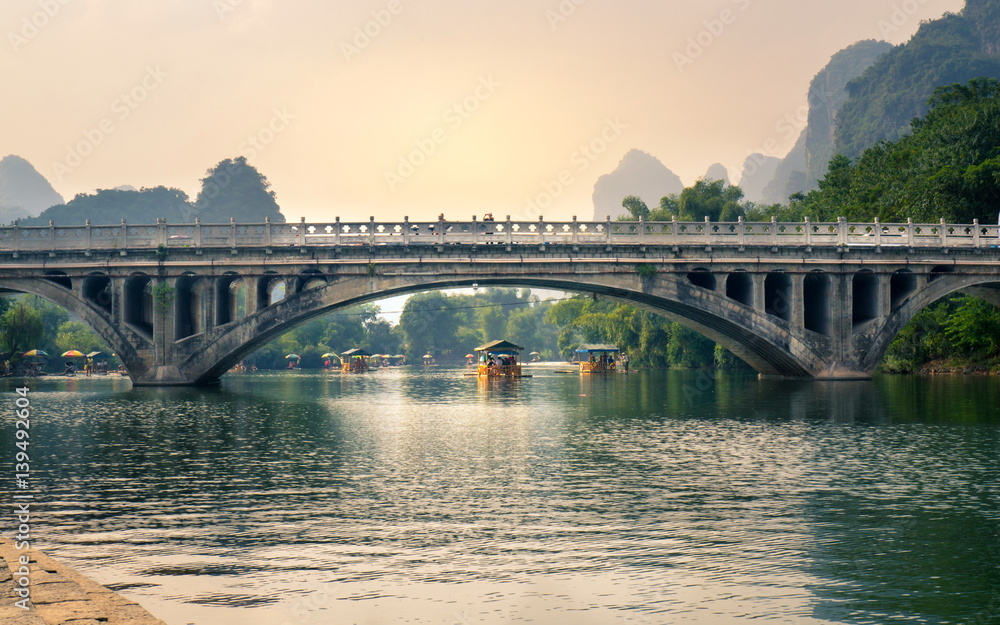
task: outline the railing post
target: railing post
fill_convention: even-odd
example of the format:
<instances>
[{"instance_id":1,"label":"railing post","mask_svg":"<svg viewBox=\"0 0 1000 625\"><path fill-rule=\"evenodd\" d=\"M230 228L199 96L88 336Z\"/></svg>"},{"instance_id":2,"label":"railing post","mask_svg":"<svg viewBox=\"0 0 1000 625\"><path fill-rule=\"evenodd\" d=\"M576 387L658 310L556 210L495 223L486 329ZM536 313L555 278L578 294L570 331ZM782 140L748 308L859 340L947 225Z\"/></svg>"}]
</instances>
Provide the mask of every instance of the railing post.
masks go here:
<instances>
[{"instance_id":1,"label":"railing post","mask_svg":"<svg viewBox=\"0 0 1000 625\"><path fill-rule=\"evenodd\" d=\"M195 248L202 248L202 226L200 221L200 217L195 217L195 223L194 227L195 233Z\"/></svg>"},{"instance_id":2,"label":"railing post","mask_svg":"<svg viewBox=\"0 0 1000 625\"><path fill-rule=\"evenodd\" d=\"M805 243L807 247L811 247L812 228L810 220L808 216L804 216L805 232Z\"/></svg>"},{"instance_id":3,"label":"railing post","mask_svg":"<svg viewBox=\"0 0 1000 625\"><path fill-rule=\"evenodd\" d=\"M510 215L507 215L506 218L505 233L506 231L506 244L511 245L513 241L512 238L512 226L511 222Z\"/></svg>"},{"instance_id":4,"label":"railing post","mask_svg":"<svg viewBox=\"0 0 1000 625\"><path fill-rule=\"evenodd\" d=\"M613 241L612 234L612 224L611 220L610 215L606 215L606 222L605 226L606 230L605 229L606 235L606 244L611 245Z\"/></svg>"},{"instance_id":5,"label":"railing post","mask_svg":"<svg viewBox=\"0 0 1000 625\"><path fill-rule=\"evenodd\" d=\"M410 239L410 228L408 216L404 216L403 222L403 226L402 237L403 245L409 245ZM339 216L338 219L337 217L339 227ZM338 242L339 244L339 237Z\"/></svg>"},{"instance_id":6,"label":"railing post","mask_svg":"<svg viewBox=\"0 0 1000 625\"><path fill-rule=\"evenodd\" d=\"M638 229L639 240L640 242L644 241L645 235L645 223L644 218L641 214L638 219L639 224Z\"/></svg>"},{"instance_id":7,"label":"railing post","mask_svg":"<svg viewBox=\"0 0 1000 625\"><path fill-rule=\"evenodd\" d=\"M472 241L474 245L479 242L479 235L478 224L476 215L472 215L472 231L473 237Z\"/></svg>"},{"instance_id":8,"label":"railing post","mask_svg":"<svg viewBox=\"0 0 1000 625\"><path fill-rule=\"evenodd\" d=\"M947 225L945 219L941 217L940 222L940 243L942 248L947 248Z\"/></svg>"},{"instance_id":9,"label":"railing post","mask_svg":"<svg viewBox=\"0 0 1000 625\"><path fill-rule=\"evenodd\" d=\"M881 229L879 217L875 217L874 222L874 226L875 230L874 234L875 246L880 247L882 243L881 238Z\"/></svg>"},{"instance_id":10,"label":"railing post","mask_svg":"<svg viewBox=\"0 0 1000 625\"><path fill-rule=\"evenodd\" d=\"M847 222L845 217L838 217L837 228L837 239L838 237L837 246L847 246Z\"/></svg>"},{"instance_id":11,"label":"railing post","mask_svg":"<svg viewBox=\"0 0 1000 625\"><path fill-rule=\"evenodd\" d=\"M157 218L156 224L157 228L157 242L158 246L161 245L166 246L167 241L166 228L166 222L165 218Z\"/></svg>"},{"instance_id":12,"label":"railing post","mask_svg":"<svg viewBox=\"0 0 1000 625\"><path fill-rule=\"evenodd\" d=\"M908 247L913 247L915 242L914 235L914 226L912 218L907 218L907 243Z\"/></svg>"},{"instance_id":13,"label":"railing post","mask_svg":"<svg viewBox=\"0 0 1000 625\"><path fill-rule=\"evenodd\" d=\"M778 228L777 223L776 216L772 215L771 218L771 238L772 246L777 247L778 245Z\"/></svg>"},{"instance_id":14,"label":"railing post","mask_svg":"<svg viewBox=\"0 0 1000 625\"><path fill-rule=\"evenodd\" d=\"M90 219L85 219L85 249L88 256L90 255L92 247L92 228Z\"/></svg>"},{"instance_id":15,"label":"railing post","mask_svg":"<svg viewBox=\"0 0 1000 625\"><path fill-rule=\"evenodd\" d=\"M56 235L55 231L54 220L49 220L49 233L50 247L50 251L56 250Z\"/></svg>"},{"instance_id":16,"label":"railing post","mask_svg":"<svg viewBox=\"0 0 1000 625\"><path fill-rule=\"evenodd\" d=\"M298 232L298 244L299 248L304 247L305 241L306 225L305 216L300 217L300 222Z\"/></svg>"},{"instance_id":17,"label":"railing post","mask_svg":"<svg viewBox=\"0 0 1000 625\"><path fill-rule=\"evenodd\" d=\"M579 241L579 226L577 216L573 214L572 221L572 243L576 245Z\"/></svg>"},{"instance_id":18,"label":"railing post","mask_svg":"<svg viewBox=\"0 0 1000 625\"><path fill-rule=\"evenodd\" d=\"M20 233L19 220L15 220L13 226L13 250L16 257L20 249Z\"/></svg>"},{"instance_id":19,"label":"railing post","mask_svg":"<svg viewBox=\"0 0 1000 625\"><path fill-rule=\"evenodd\" d=\"M671 244L675 246L680 245L679 236L679 230L678 223L676 215L671 215Z\"/></svg>"},{"instance_id":20,"label":"railing post","mask_svg":"<svg viewBox=\"0 0 1000 625\"><path fill-rule=\"evenodd\" d=\"M710 220L707 214L704 218L704 228L705 242L706 246L711 244L711 229Z\"/></svg>"},{"instance_id":21,"label":"railing post","mask_svg":"<svg viewBox=\"0 0 1000 625\"><path fill-rule=\"evenodd\" d=\"M272 229L271 222L269 216L265 216L265 241L267 249L272 247Z\"/></svg>"},{"instance_id":22,"label":"railing post","mask_svg":"<svg viewBox=\"0 0 1000 625\"><path fill-rule=\"evenodd\" d=\"M236 222L235 217L231 217L230 222L230 230L229 239L231 250L236 251Z\"/></svg>"},{"instance_id":23,"label":"railing post","mask_svg":"<svg viewBox=\"0 0 1000 625\"><path fill-rule=\"evenodd\" d=\"M539 215L538 226L539 244L544 246L545 240L545 226L543 216Z\"/></svg>"},{"instance_id":24,"label":"railing post","mask_svg":"<svg viewBox=\"0 0 1000 625\"><path fill-rule=\"evenodd\" d=\"M740 248L743 248L745 245L745 237L746 227L744 218L741 214L739 217L738 215L737 231L738 243Z\"/></svg>"},{"instance_id":25,"label":"railing post","mask_svg":"<svg viewBox=\"0 0 1000 625\"><path fill-rule=\"evenodd\" d=\"M121 222L121 250L123 251L128 248L128 243L127 224L126 219L123 218Z\"/></svg>"},{"instance_id":26,"label":"railing post","mask_svg":"<svg viewBox=\"0 0 1000 625\"><path fill-rule=\"evenodd\" d=\"M370 215L369 228L369 243L370 247L374 247L375 243L375 232L376 234L375 225L375 217Z\"/></svg>"},{"instance_id":27,"label":"railing post","mask_svg":"<svg viewBox=\"0 0 1000 625\"><path fill-rule=\"evenodd\" d=\"M340 218L338 215L335 219L335 227L334 225L335 233L335 245L340 246L342 241L341 239L342 231L342 227L340 222Z\"/></svg>"},{"instance_id":28,"label":"railing post","mask_svg":"<svg viewBox=\"0 0 1000 625\"><path fill-rule=\"evenodd\" d=\"M442 245L444 241L444 224L445 222L443 214L439 214L438 220L437 231L437 242Z\"/></svg>"},{"instance_id":29,"label":"railing post","mask_svg":"<svg viewBox=\"0 0 1000 625\"><path fill-rule=\"evenodd\" d=\"M973 244L975 248L981 248L981 234L980 229L979 222L978 218L973 220L974 225L973 230Z\"/></svg>"}]
</instances>

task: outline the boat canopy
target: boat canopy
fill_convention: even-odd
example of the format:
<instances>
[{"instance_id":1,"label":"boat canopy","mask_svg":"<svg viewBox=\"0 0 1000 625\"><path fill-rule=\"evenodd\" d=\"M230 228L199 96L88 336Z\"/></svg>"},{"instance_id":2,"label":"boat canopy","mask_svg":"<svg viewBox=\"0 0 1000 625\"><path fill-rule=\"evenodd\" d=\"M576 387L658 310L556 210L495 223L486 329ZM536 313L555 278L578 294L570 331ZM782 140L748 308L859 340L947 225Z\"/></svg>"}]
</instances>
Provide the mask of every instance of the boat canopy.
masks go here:
<instances>
[{"instance_id":1,"label":"boat canopy","mask_svg":"<svg viewBox=\"0 0 1000 625\"><path fill-rule=\"evenodd\" d=\"M514 344L505 340L496 340L476 348L474 351L479 352L496 353L494 354L504 353L515 354L524 350L525 348Z\"/></svg>"},{"instance_id":2,"label":"boat canopy","mask_svg":"<svg viewBox=\"0 0 1000 625\"><path fill-rule=\"evenodd\" d=\"M619 352L620 350L617 346L608 344L581 344L575 351L578 353L589 353L612 352Z\"/></svg>"},{"instance_id":3,"label":"boat canopy","mask_svg":"<svg viewBox=\"0 0 1000 625\"><path fill-rule=\"evenodd\" d=\"M355 348L342 353L342 356L349 357L355 356L364 357L369 357L373 355L362 349Z\"/></svg>"}]
</instances>

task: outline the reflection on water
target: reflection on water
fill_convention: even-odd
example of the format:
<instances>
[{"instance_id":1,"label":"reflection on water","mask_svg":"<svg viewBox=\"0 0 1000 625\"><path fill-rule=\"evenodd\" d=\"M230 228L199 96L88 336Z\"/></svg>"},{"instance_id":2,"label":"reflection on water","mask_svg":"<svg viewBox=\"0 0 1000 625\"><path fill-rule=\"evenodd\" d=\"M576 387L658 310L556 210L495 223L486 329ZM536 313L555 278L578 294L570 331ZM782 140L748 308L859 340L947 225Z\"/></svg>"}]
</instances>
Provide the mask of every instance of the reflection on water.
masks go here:
<instances>
[{"instance_id":1,"label":"reflection on water","mask_svg":"<svg viewBox=\"0 0 1000 625\"><path fill-rule=\"evenodd\" d=\"M367 375L290 373L229 376L220 389L135 389L115 380L45 380L33 383L35 459L46 502L36 531L49 551L141 602L172 625L286 623L743 623L753 620L786 623L969 623L989 617L999 602L1000 384L988 378L895 378L839 383L758 381L754 377L683 372L583 376L536 367L531 379L482 382L458 369L386 370ZM10 423L1 436L11 449Z\"/></svg>"}]
</instances>

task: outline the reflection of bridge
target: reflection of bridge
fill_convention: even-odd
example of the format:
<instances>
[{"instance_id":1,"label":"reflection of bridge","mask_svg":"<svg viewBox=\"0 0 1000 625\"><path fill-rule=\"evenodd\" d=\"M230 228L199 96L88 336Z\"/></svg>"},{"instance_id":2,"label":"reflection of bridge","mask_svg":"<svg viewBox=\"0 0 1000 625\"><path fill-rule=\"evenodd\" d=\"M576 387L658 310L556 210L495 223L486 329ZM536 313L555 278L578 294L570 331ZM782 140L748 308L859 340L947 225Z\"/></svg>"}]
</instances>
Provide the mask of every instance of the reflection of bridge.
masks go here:
<instances>
[{"instance_id":1,"label":"reflection of bridge","mask_svg":"<svg viewBox=\"0 0 1000 625\"><path fill-rule=\"evenodd\" d=\"M868 378L895 335L919 310L958 289L1000 305L1000 255L998 226L930 224L636 222L383 222L341 223L279 224L61 226L0 228L0 291L33 293L65 307L94 328L117 353L137 385L210 384L244 356L291 326L338 308L401 293L473 285L512 285L595 293L656 312L700 332L734 352L763 374L795 377Z\"/></svg>"}]
</instances>

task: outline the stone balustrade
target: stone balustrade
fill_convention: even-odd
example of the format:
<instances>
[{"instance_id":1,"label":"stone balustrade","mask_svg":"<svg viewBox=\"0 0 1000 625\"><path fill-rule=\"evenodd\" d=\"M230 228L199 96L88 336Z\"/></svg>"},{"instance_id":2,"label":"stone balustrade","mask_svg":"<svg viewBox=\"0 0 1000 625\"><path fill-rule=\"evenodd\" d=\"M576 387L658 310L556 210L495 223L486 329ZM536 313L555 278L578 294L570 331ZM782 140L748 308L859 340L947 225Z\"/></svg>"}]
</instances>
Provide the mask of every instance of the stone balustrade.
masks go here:
<instances>
[{"instance_id":1,"label":"stone balustrade","mask_svg":"<svg viewBox=\"0 0 1000 625\"><path fill-rule=\"evenodd\" d=\"M0 226L0 252L122 250L173 248L246 248L403 245L410 246L457 244L554 245L648 245L726 247L833 247L978 248L997 247L1000 226L979 224L913 223L848 222L842 218L836 222L747 222L629 221L529 221L517 220L456 222L441 220L433 222L387 221L345 222L338 217L332 222L254 223L204 224L169 224L162 220L150 225L127 224L62 226L51 223L47 226Z\"/></svg>"}]
</instances>

